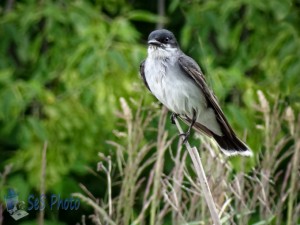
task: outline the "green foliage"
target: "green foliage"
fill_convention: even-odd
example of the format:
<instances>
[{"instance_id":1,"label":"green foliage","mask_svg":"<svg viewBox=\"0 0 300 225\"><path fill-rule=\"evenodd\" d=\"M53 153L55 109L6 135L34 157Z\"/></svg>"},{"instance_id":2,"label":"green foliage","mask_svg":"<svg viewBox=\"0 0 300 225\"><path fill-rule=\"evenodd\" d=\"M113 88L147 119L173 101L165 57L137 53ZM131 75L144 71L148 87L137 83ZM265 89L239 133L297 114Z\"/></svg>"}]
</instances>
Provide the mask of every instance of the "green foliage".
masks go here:
<instances>
[{"instance_id":1,"label":"green foliage","mask_svg":"<svg viewBox=\"0 0 300 225\"><path fill-rule=\"evenodd\" d=\"M116 120L112 115L116 110L116 99L120 96L131 96L133 89L131 83L136 80L137 69L134 65L138 65L141 59L145 55L144 48L137 44L139 34L131 24L129 18L136 18L142 11L130 11L128 7L112 19L95 8L116 12L118 4L114 6L99 2L95 6L85 1L77 1L68 3L47 1L42 4L37 4L31 1L16 4L13 10L1 13L1 34L0 89L0 124L2 159L6 159L14 163L14 169L25 172L30 186L39 187L39 177L41 165L41 152L44 140L49 142L47 169L47 187L51 188L58 184L71 171L82 172L86 164L94 160L94 155L99 151L105 151L105 142L110 136ZM146 12L141 18L152 20L156 17Z\"/></svg>"}]
</instances>

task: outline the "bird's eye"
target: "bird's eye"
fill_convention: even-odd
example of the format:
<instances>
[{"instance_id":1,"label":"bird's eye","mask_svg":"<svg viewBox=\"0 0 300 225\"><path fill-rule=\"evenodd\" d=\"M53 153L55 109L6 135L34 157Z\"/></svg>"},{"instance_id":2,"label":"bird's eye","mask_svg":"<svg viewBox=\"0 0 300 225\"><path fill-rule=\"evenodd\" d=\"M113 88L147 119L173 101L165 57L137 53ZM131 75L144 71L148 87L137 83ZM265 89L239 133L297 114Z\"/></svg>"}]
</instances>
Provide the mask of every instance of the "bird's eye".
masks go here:
<instances>
[{"instance_id":1,"label":"bird's eye","mask_svg":"<svg viewBox=\"0 0 300 225\"><path fill-rule=\"evenodd\" d=\"M168 42L169 40L169 38L167 36L165 39L165 42Z\"/></svg>"}]
</instances>

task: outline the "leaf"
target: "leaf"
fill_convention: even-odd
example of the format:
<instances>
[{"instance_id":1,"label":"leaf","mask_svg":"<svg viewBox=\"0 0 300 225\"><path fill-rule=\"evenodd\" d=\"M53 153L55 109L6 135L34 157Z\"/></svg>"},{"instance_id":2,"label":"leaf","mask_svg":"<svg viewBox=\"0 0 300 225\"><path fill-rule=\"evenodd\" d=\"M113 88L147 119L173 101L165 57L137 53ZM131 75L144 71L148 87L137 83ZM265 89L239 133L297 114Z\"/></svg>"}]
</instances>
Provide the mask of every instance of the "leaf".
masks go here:
<instances>
[{"instance_id":1,"label":"leaf","mask_svg":"<svg viewBox=\"0 0 300 225\"><path fill-rule=\"evenodd\" d=\"M162 21L166 22L166 18L161 18L155 14L153 14L147 11L141 10L133 10L128 13L128 18L129 20L140 21L148 22L152 23L156 23L161 20L164 20Z\"/></svg>"}]
</instances>

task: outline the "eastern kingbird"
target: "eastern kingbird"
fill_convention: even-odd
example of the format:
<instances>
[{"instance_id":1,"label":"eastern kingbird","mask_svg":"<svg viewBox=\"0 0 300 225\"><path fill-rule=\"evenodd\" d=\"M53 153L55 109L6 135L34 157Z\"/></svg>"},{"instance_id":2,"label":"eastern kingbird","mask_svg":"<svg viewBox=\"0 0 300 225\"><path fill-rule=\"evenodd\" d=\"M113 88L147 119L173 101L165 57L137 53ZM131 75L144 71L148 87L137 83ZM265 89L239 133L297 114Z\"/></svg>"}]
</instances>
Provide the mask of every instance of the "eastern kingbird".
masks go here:
<instances>
[{"instance_id":1,"label":"eastern kingbird","mask_svg":"<svg viewBox=\"0 0 300 225\"><path fill-rule=\"evenodd\" d=\"M218 103L214 94L208 87L204 76L199 66L193 59L182 52L173 33L164 29L152 31L148 38L148 57L140 64L140 74L146 86L154 96L172 112L172 121L174 124L174 118L178 116L185 122L190 125L188 131L184 134L186 142L190 134L191 128L203 133L213 138L218 144L223 152L227 155L234 155L238 154L248 156L252 155L250 148L238 138L228 122Z\"/></svg>"}]
</instances>

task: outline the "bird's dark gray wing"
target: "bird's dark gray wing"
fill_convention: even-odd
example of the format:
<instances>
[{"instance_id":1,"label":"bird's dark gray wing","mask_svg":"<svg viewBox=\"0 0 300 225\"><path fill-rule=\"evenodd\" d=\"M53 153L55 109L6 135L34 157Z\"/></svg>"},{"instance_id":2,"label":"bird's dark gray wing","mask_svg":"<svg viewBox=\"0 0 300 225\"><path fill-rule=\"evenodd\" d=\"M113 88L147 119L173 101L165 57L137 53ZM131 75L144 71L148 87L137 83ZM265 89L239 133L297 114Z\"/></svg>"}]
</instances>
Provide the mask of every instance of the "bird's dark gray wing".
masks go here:
<instances>
[{"instance_id":1,"label":"bird's dark gray wing","mask_svg":"<svg viewBox=\"0 0 300 225\"><path fill-rule=\"evenodd\" d=\"M144 72L145 66L145 61L144 59L140 65L140 75L143 80L144 83L149 90L151 93L151 91L148 85L145 75L145 70Z\"/></svg>"},{"instance_id":2,"label":"bird's dark gray wing","mask_svg":"<svg viewBox=\"0 0 300 225\"><path fill-rule=\"evenodd\" d=\"M230 136L235 135L219 105L215 96L211 90L207 86L205 78L200 68L196 62L191 58L185 55L184 55L180 57L179 58L179 64L181 68L185 73L188 76L196 82L199 87L202 91L205 97L207 103L207 107L209 107L213 109L216 115L216 118L220 126L222 133L227 136L228 135ZM199 124L198 123L198 128L206 133L201 126L203 127L203 125Z\"/></svg>"}]
</instances>

